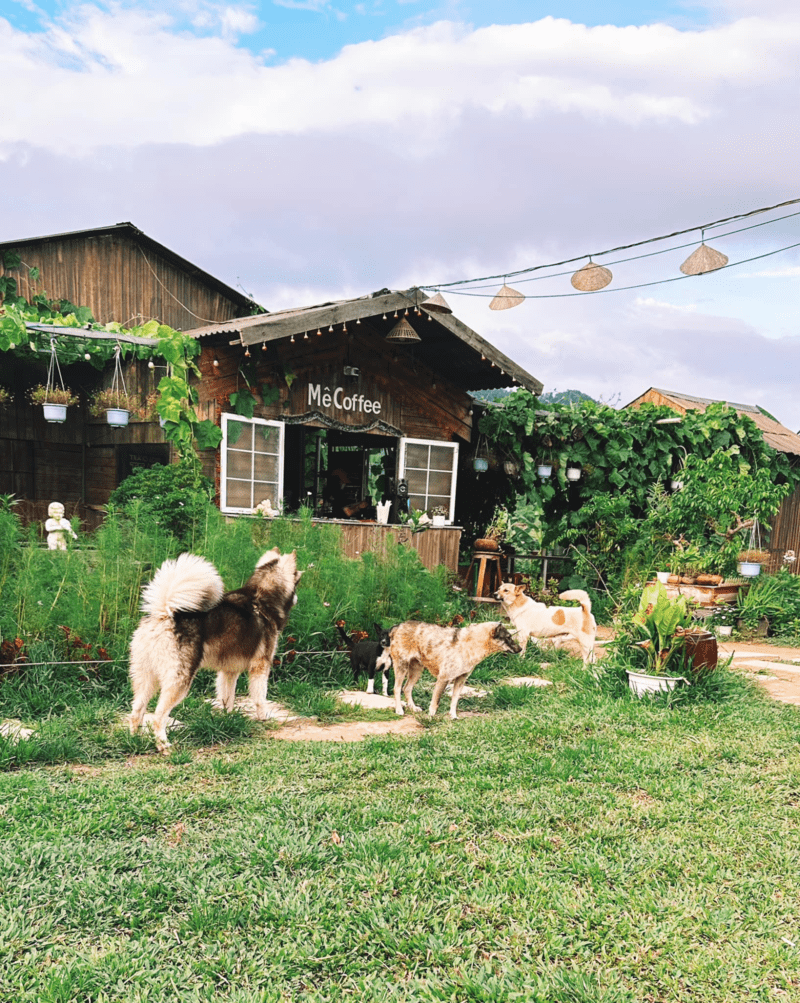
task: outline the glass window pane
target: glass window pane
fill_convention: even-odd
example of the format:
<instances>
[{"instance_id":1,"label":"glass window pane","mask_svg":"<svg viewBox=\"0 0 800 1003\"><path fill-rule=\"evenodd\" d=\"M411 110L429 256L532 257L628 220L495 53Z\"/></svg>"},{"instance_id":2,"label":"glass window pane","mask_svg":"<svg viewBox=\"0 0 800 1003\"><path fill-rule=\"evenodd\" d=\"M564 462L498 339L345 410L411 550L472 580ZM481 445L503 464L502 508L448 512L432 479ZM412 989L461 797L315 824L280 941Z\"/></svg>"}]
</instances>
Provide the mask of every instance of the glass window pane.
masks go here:
<instances>
[{"instance_id":1,"label":"glass window pane","mask_svg":"<svg viewBox=\"0 0 800 1003\"><path fill-rule=\"evenodd\" d=\"M229 449L227 453L227 472L229 477L242 478L249 478L251 474L252 464L252 457L250 453Z\"/></svg>"},{"instance_id":2,"label":"glass window pane","mask_svg":"<svg viewBox=\"0 0 800 1003\"><path fill-rule=\"evenodd\" d=\"M239 449L248 451L252 449L253 442L252 425L241 421L228 419L227 424L227 441L229 446L234 446Z\"/></svg>"},{"instance_id":3,"label":"glass window pane","mask_svg":"<svg viewBox=\"0 0 800 1003\"><path fill-rule=\"evenodd\" d=\"M424 510L427 508L426 497L425 495L419 495L409 494L409 501L411 509Z\"/></svg>"},{"instance_id":4,"label":"glass window pane","mask_svg":"<svg viewBox=\"0 0 800 1003\"><path fill-rule=\"evenodd\" d=\"M425 494L427 490L427 471L407 470L406 475L410 494Z\"/></svg>"},{"instance_id":5,"label":"glass window pane","mask_svg":"<svg viewBox=\"0 0 800 1003\"><path fill-rule=\"evenodd\" d=\"M251 486L249 482L227 479L227 506L233 508L242 508L249 509L253 507L251 490Z\"/></svg>"},{"instance_id":6,"label":"glass window pane","mask_svg":"<svg viewBox=\"0 0 800 1003\"><path fill-rule=\"evenodd\" d=\"M444 495L450 496L451 480L452 476L450 472L443 472L431 471L429 477L428 490L429 494Z\"/></svg>"},{"instance_id":7,"label":"glass window pane","mask_svg":"<svg viewBox=\"0 0 800 1003\"><path fill-rule=\"evenodd\" d=\"M432 470L447 471L452 471L454 451L451 447L430 446L430 466Z\"/></svg>"},{"instance_id":8,"label":"glass window pane","mask_svg":"<svg viewBox=\"0 0 800 1003\"><path fill-rule=\"evenodd\" d=\"M262 454L256 453L254 459L254 477L259 480L277 482L278 470L278 456L270 454Z\"/></svg>"},{"instance_id":9,"label":"glass window pane","mask_svg":"<svg viewBox=\"0 0 800 1003\"><path fill-rule=\"evenodd\" d=\"M412 444L408 444L406 450L406 467L427 468L428 464L429 447L426 445Z\"/></svg>"}]
</instances>

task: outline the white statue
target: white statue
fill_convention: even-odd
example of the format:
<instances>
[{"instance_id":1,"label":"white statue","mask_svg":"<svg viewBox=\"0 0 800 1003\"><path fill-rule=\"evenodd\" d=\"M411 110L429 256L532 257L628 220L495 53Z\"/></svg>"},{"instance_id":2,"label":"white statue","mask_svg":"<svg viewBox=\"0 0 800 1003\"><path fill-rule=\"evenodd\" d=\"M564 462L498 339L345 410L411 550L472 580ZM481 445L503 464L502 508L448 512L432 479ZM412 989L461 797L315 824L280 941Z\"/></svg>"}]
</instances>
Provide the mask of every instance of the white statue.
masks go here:
<instances>
[{"instance_id":1,"label":"white statue","mask_svg":"<svg viewBox=\"0 0 800 1003\"><path fill-rule=\"evenodd\" d=\"M48 508L48 518L45 523L45 529L47 533L47 547L52 550L66 550L67 546L65 534L69 533L77 541L77 536L70 523L65 517L65 510L63 504L53 501Z\"/></svg>"}]
</instances>

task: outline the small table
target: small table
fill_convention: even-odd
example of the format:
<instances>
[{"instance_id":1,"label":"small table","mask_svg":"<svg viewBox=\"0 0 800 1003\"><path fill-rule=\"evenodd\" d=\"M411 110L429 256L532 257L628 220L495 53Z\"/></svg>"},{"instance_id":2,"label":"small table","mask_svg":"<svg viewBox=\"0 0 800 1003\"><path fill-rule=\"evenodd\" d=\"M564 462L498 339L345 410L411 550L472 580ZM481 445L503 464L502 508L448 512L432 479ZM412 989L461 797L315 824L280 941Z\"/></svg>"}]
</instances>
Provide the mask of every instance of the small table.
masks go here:
<instances>
[{"instance_id":1,"label":"small table","mask_svg":"<svg viewBox=\"0 0 800 1003\"><path fill-rule=\"evenodd\" d=\"M471 581L473 568L477 566L477 578L474 596L479 599L492 599L493 594L503 582L501 563L501 556L500 552L478 551L473 551L471 560L466 577L467 582Z\"/></svg>"}]
</instances>

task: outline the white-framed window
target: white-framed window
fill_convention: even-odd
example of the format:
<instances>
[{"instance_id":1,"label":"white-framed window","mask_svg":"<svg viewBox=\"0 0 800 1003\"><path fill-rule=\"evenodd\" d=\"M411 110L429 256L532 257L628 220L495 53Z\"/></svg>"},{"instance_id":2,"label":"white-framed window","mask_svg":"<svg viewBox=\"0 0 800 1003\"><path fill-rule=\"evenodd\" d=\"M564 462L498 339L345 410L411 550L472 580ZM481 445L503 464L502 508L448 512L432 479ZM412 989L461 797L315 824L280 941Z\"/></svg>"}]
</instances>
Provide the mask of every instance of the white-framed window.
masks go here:
<instances>
[{"instance_id":1,"label":"white-framed window","mask_svg":"<svg viewBox=\"0 0 800 1003\"><path fill-rule=\"evenodd\" d=\"M440 506L446 509L446 524L452 524L454 520L458 450L458 444L433 440L406 438L400 438L399 477L408 481L410 506L414 509L425 510Z\"/></svg>"},{"instance_id":2,"label":"white-framed window","mask_svg":"<svg viewBox=\"0 0 800 1003\"><path fill-rule=\"evenodd\" d=\"M263 500L268 499L274 508L278 508L281 498L284 458L284 423L224 413L222 417L221 468L221 489L220 508L222 512L248 514Z\"/></svg>"}]
</instances>

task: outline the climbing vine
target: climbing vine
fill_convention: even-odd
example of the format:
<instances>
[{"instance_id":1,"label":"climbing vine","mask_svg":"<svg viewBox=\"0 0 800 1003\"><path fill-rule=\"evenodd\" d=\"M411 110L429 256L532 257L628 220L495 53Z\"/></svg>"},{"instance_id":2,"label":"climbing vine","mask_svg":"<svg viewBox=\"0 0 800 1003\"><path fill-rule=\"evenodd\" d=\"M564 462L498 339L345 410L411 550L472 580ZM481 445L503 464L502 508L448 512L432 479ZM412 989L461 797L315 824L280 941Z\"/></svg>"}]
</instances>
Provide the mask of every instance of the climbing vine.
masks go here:
<instances>
[{"instance_id":1,"label":"climbing vine","mask_svg":"<svg viewBox=\"0 0 800 1003\"><path fill-rule=\"evenodd\" d=\"M705 412L689 411L677 421L674 410L646 403L637 409L619 410L588 400L569 405L544 405L528 392L520 389L483 415L479 428L496 452L516 463L518 471L515 478L517 491L542 511L543 545L570 545L597 556L606 570L624 565L623 554L646 544L649 549L659 537L670 551L673 536L682 534L701 550L716 554L723 542L727 563L735 547L728 533L744 515L766 521L777 511L782 497L800 483L800 465L768 445L754 420L723 404L710 405ZM537 474L538 464L553 464L552 476L545 480ZM581 469L579 481L567 481L566 469L573 465ZM669 490L671 481L684 482L680 498Z\"/></svg>"},{"instance_id":2,"label":"climbing vine","mask_svg":"<svg viewBox=\"0 0 800 1003\"><path fill-rule=\"evenodd\" d=\"M96 323L89 308L76 306L68 301L49 299L44 292L33 295L30 301L19 295L16 279L7 272L22 265L19 254L6 252L1 256L6 274L0 276L0 352L8 352L25 359L49 350L52 336L50 331L33 331L26 325L35 324L74 329L76 334L55 335L55 343L59 362L64 366L84 359L100 371L112 359L118 346L123 359L162 360L168 365L168 374L159 381L155 409L164 422L164 436L174 444L182 459L197 465L194 441L200 449L215 448L221 440L221 431L212 421L199 419L196 413L197 393L189 384L189 377L200 373L194 360L201 352L197 340L153 319L141 325L124 328L117 322L101 325ZM80 330L133 336L158 341L156 346L129 343L112 339L94 339L80 336ZM35 282L41 277L37 268L30 268L29 277Z\"/></svg>"}]
</instances>

